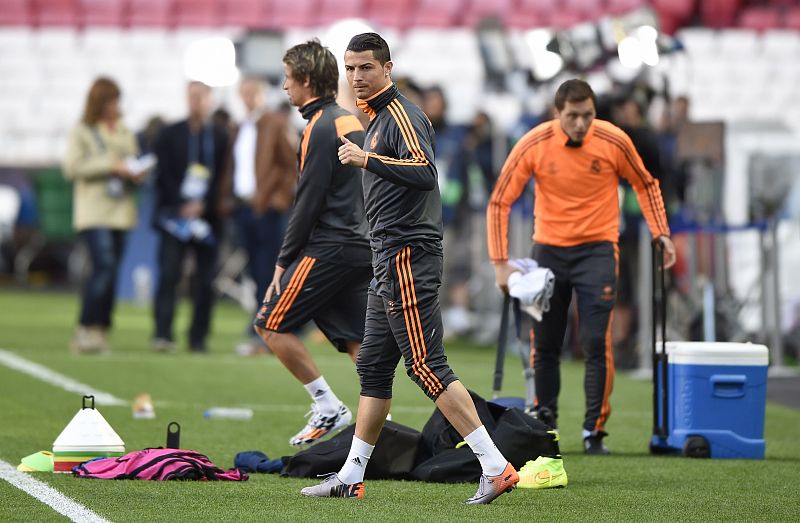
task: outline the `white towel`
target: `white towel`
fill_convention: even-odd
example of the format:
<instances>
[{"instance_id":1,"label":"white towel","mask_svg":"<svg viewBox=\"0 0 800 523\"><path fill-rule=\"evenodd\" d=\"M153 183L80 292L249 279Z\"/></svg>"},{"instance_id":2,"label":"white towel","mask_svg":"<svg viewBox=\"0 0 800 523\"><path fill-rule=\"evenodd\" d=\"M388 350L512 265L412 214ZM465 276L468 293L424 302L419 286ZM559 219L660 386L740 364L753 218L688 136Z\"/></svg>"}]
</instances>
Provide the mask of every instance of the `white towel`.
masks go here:
<instances>
[{"instance_id":1,"label":"white towel","mask_svg":"<svg viewBox=\"0 0 800 523\"><path fill-rule=\"evenodd\" d=\"M550 307L550 299L554 291L555 278L553 273L550 269L539 267L536 261L529 258L510 260L508 264L519 270L510 274L508 282L509 294L520 301L521 309L538 321L541 321L543 313L548 311Z\"/></svg>"}]
</instances>

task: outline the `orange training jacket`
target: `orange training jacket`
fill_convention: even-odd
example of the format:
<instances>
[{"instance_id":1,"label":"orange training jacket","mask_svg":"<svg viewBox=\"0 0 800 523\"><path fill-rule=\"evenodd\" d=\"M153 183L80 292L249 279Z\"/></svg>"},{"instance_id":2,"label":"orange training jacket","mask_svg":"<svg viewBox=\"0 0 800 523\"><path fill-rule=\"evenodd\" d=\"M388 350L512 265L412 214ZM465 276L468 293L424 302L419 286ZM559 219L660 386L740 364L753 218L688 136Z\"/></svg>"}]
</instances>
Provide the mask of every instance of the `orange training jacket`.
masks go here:
<instances>
[{"instance_id":1,"label":"orange training jacket","mask_svg":"<svg viewBox=\"0 0 800 523\"><path fill-rule=\"evenodd\" d=\"M533 240L538 243L559 246L569 246L598 241L618 242L619 229L618 176L626 178L635 190L637 198L653 237L669 234L664 204L658 182L645 168L628 135L609 122L595 119L580 147L567 146L568 137L555 119L539 125L524 135L511 151L493 191L487 209L487 230L489 257L494 262L508 261L508 226L510 207L521 194L531 177L535 177L534 235Z\"/></svg>"}]
</instances>

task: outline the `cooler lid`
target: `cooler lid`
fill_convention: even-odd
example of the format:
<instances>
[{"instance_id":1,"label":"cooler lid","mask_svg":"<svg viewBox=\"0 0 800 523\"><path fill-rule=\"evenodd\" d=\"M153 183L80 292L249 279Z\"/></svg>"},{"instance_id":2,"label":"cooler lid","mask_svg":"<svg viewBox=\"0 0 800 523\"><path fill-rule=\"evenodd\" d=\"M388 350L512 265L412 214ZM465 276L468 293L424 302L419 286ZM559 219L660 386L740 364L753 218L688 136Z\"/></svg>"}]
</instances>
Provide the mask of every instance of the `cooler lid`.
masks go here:
<instances>
[{"instance_id":1,"label":"cooler lid","mask_svg":"<svg viewBox=\"0 0 800 523\"><path fill-rule=\"evenodd\" d=\"M769 353L766 345L746 343L712 342L671 342L667 341L666 346L669 364L713 365L767 366L769 362Z\"/></svg>"}]
</instances>

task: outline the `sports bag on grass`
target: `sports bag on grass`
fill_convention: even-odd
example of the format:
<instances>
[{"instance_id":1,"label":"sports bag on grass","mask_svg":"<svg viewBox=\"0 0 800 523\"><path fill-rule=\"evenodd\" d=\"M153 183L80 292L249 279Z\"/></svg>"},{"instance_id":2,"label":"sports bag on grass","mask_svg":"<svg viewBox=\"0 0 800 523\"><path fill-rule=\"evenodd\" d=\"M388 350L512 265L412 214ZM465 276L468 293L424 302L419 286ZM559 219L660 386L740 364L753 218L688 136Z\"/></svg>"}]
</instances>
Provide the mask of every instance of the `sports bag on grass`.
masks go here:
<instances>
[{"instance_id":1,"label":"sports bag on grass","mask_svg":"<svg viewBox=\"0 0 800 523\"><path fill-rule=\"evenodd\" d=\"M244 481L248 480L248 475L236 469L224 470L218 467L205 455L189 450L184 450L157 448L150 448L133 452L117 458L100 458L86 462L73 468L73 473L76 477L99 479L179 480L198 480L202 481L215 480Z\"/></svg>"},{"instance_id":2,"label":"sports bag on grass","mask_svg":"<svg viewBox=\"0 0 800 523\"><path fill-rule=\"evenodd\" d=\"M421 435L419 431L388 420L382 429L366 471L365 479L404 479L411 470L415 463ZM356 426L351 425L328 440L320 442L305 450L299 452L293 456L283 458L285 464L281 472L282 476L315 478L320 475L339 471L347 458Z\"/></svg>"},{"instance_id":3,"label":"sports bag on grass","mask_svg":"<svg viewBox=\"0 0 800 523\"><path fill-rule=\"evenodd\" d=\"M538 456L553 457L560 457L557 434L541 421L530 416L515 408L509 409L485 400L470 390L470 392L481 420L500 451L518 471L528 460L535 460ZM479 462L467 444L455 447L464 440L446 419L441 412L437 409L423 428L418 463L406 479L434 482L470 482L477 481L482 473Z\"/></svg>"}]
</instances>

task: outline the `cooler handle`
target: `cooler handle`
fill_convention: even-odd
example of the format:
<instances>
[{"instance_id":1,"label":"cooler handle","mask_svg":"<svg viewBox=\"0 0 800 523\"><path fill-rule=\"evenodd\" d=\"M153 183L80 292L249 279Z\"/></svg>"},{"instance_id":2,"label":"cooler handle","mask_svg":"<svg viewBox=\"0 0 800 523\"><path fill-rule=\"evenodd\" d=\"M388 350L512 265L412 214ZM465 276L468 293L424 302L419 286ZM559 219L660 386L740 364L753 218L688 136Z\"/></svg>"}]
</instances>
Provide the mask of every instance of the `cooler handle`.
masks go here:
<instances>
[{"instance_id":1,"label":"cooler handle","mask_svg":"<svg viewBox=\"0 0 800 523\"><path fill-rule=\"evenodd\" d=\"M747 381L746 375L729 375L717 374L711 376L710 380L713 387L713 396L727 399L740 398L745 396L745 392L744 388Z\"/></svg>"},{"instance_id":2,"label":"cooler handle","mask_svg":"<svg viewBox=\"0 0 800 523\"><path fill-rule=\"evenodd\" d=\"M93 395L84 395L82 401L82 408L81 410L89 408L91 409L95 409L95 399ZM87 400L91 400L91 405L87 407Z\"/></svg>"}]
</instances>

